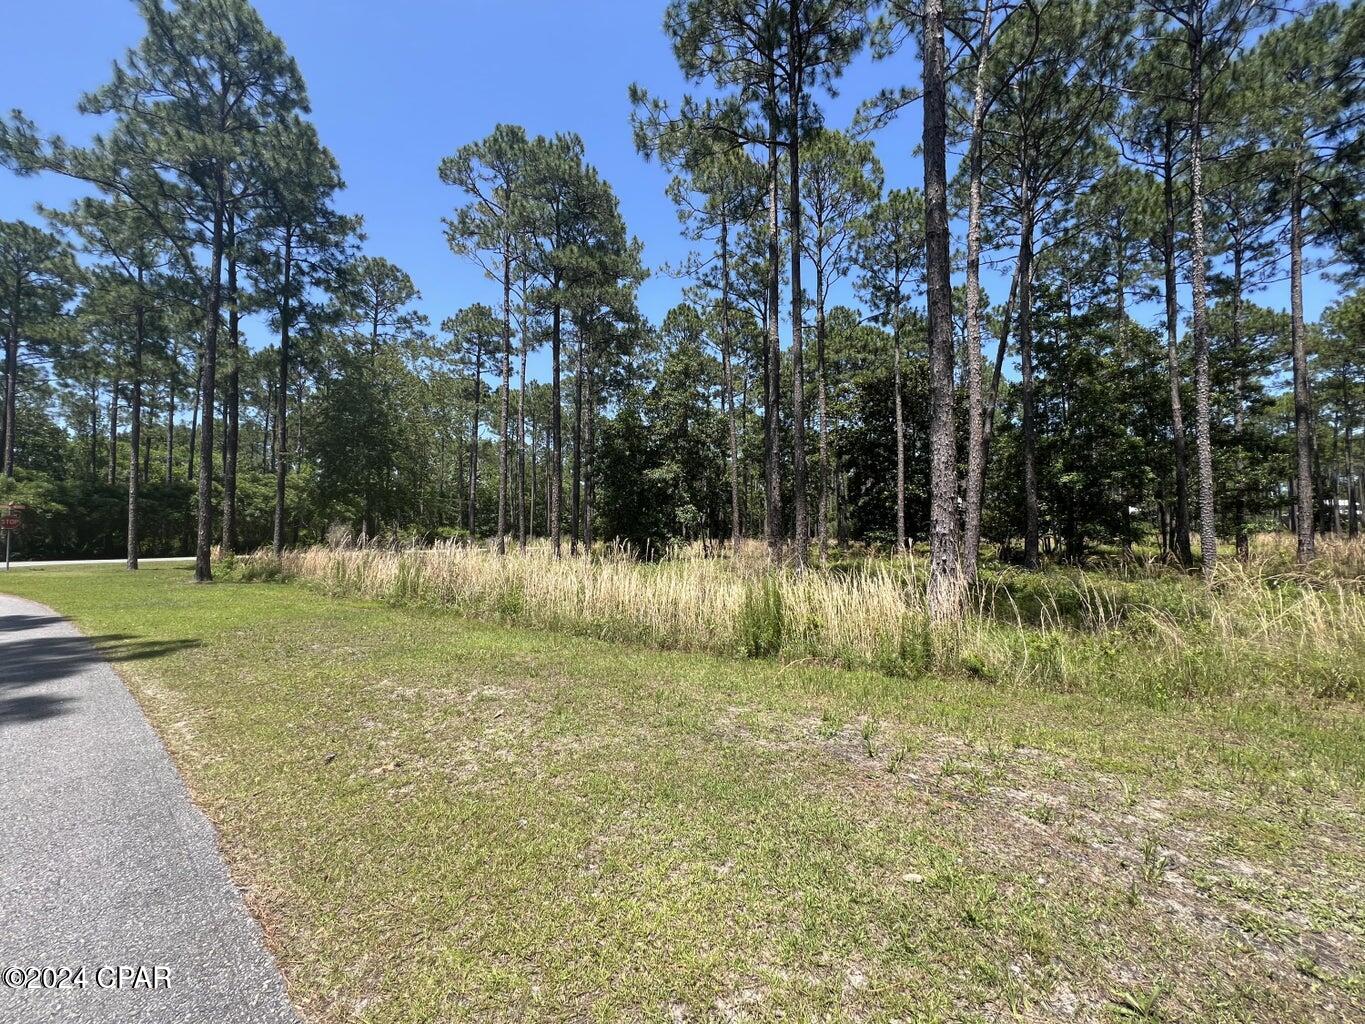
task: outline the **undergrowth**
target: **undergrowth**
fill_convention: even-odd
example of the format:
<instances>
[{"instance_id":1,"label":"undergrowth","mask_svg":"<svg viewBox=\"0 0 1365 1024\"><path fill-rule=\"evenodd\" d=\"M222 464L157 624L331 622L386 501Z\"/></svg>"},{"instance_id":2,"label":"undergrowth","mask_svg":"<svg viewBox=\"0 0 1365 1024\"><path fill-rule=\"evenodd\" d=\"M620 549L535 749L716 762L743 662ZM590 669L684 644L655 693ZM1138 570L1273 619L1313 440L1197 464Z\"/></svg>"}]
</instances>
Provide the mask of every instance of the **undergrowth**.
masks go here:
<instances>
[{"instance_id":1,"label":"undergrowth","mask_svg":"<svg viewBox=\"0 0 1365 1024\"><path fill-rule=\"evenodd\" d=\"M1082 691L1158 703L1174 698L1250 694L1272 687L1318 698L1360 700L1365 694L1365 597L1353 572L1278 564L1279 550L1248 566L1226 564L1211 590L1194 578L1155 564L1132 564L1099 571L1060 567L1032 574L1008 567L989 567L969 590L967 613L957 625L931 624L925 603L923 566L913 557L844 559L835 569L775 567L754 557L702 557L683 549L656 563L640 562L613 548L599 549L591 556L556 559L542 544L500 556L485 547L446 542L431 548L320 547L288 552L279 561L269 552L234 559L222 575L239 581L297 579L332 594L451 608L467 615L621 642L742 657L820 661L905 675L932 672L1063 692Z\"/></svg>"}]
</instances>

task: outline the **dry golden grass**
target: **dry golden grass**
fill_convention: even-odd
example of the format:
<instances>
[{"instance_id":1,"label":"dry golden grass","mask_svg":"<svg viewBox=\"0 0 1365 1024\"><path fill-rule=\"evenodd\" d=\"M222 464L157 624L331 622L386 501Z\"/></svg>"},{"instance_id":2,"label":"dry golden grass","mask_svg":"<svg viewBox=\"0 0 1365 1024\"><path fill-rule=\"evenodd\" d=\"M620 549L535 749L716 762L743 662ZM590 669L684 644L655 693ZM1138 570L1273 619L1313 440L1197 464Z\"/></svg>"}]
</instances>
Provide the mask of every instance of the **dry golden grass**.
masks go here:
<instances>
[{"instance_id":1,"label":"dry golden grass","mask_svg":"<svg viewBox=\"0 0 1365 1024\"><path fill-rule=\"evenodd\" d=\"M922 565L913 554L893 559L866 555L830 568L799 569L770 565L760 544L745 545L735 557L703 556L701 547L679 548L657 563L639 562L620 549L600 546L590 557L554 558L544 543L500 556L485 546L443 542L431 548L318 547L288 552L278 565L268 553L241 560L231 571L241 579L282 575L318 585L329 593L452 608L473 616L659 648L792 660L808 659L900 673L932 671L1067 691L1107 692L1149 700L1255 690L1272 684L1319 697L1357 698L1365 692L1365 597L1353 572L1365 549L1359 541L1323 542L1323 560L1305 569L1283 561L1283 542L1259 537L1249 566L1226 558L1211 592L1187 575L1135 561L1104 572L1057 568L1036 575L1009 568L991 568L971 590L967 614L956 626L933 625L927 613Z\"/></svg>"}]
</instances>

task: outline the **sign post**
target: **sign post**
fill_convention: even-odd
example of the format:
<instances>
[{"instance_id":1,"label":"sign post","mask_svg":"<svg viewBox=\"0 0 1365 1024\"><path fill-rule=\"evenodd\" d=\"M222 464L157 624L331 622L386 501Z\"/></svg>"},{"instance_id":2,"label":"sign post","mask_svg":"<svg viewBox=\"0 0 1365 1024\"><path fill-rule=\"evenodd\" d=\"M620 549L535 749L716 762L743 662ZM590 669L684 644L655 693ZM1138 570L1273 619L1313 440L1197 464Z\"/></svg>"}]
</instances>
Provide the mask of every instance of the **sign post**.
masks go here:
<instances>
[{"instance_id":1,"label":"sign post","mask_svg":"<svg viewBox=\"0 0 1365 1024\"><path fill-rule=\"evenodd\" d=\"M0 514L0 529L4 529L5 539L5 568L7 572L10 568L11 540L13 531L20 529L21 525L20 513L25 506L14 504L4 506L3 514Z\"/></svg>"}]
</instances>

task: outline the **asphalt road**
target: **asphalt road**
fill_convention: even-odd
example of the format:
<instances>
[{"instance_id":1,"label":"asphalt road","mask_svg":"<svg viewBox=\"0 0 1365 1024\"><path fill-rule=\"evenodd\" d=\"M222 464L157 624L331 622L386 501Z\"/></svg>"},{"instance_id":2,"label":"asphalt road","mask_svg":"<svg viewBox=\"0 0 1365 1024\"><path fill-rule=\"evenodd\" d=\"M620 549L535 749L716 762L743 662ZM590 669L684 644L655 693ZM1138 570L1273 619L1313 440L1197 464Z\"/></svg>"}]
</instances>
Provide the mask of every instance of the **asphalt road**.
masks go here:
<instances>
[{"instance_id":1,"label":"asphalt road","mask_svg":"<svg viewBox=\"0 0 1365 1024\"><path fill-rule=\"evenodd\" d=\"M111 559L100 559L37 561L11 561L10 570L26 568L58 568L67 566L120 565L126 564L126 558L115 558ZM194 556L177 556L171 557L139 558L139 563L155 563L194 562ZM0 548L0 572L4 572L3 550Z\"/></svg>"},{"instance_id":2,"label":"asphalt road","mask_svg":"<svg viewBox=\"0 0 1365 1024\"><path fill-rule=\"evenodd\" d=\"M44 606L0 594L0 974L0 1021L39 1024L154 1022L169 1024L298 1024L278 970L218 851L214 829L190 798L159 739L119 677L86 638ZM68 969L69 988L41 988L61 977L38 975L30 987L14 988L15 968ZM154 656L167 645L125 639L123 656Z\"/></svg>"}]
</instances>

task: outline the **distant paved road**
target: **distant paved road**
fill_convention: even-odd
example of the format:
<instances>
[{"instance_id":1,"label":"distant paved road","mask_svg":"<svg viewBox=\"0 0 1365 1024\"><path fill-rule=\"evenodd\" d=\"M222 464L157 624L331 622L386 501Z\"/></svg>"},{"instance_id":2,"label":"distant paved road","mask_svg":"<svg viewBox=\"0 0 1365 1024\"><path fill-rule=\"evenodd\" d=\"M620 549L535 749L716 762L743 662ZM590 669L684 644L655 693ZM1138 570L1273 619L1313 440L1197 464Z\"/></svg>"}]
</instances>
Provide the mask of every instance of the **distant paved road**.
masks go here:
<instances>
[{"instance_id":1,"label":"distant paved road","mask_svg":"<svg viewBox=\"0 0 1365 1024\"><path fill-rule=\"evenodd\" d=\"M69 566L102 565L126 565L126 558L105 559L63 560L39 561L14 561L10 563L11 569L32 568L57 568ZM138 563L158 563L191 562L195 560L194 556L177 556L171 557L140 558ZM4 572L3 550L0 550L0 572Z\"/></svg>"},{"instance_id":2,"label":"distant paved road","mask_svg":"<svg viewBox=\"0 0 1365 1024\"><path fill-rule=\"evenodd\" d=\"M30 1024L121 1024L140 1021L161 1024L298 1024L278 971L225 867L210 823L194 806L167 753L119 677L84 637L47 607L0 594L0 970L12 984L13 967L86 968L86 987L53 991L0 986L0 1021ZM163 979L158 989L125 986ZM117 968L146 969L142 975L117 973ZM137 653L154 656L155 645Z\"/></svg>"}]
</instances>

